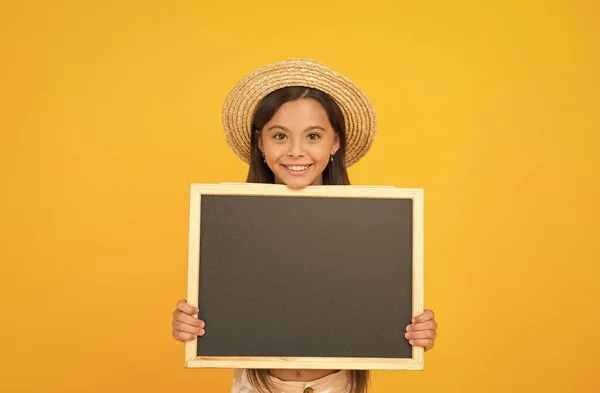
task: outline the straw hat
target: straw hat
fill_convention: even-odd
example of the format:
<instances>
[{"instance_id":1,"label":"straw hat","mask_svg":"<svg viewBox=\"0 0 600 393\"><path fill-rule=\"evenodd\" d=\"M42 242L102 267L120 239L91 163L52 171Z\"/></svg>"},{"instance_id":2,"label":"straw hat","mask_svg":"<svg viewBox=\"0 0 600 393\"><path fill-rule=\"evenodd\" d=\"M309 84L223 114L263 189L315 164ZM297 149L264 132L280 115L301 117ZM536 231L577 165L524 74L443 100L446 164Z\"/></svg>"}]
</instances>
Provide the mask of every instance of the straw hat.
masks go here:
<instances>
[{"instance_id":1,"label":"straw hat","mask_svg":"<svg viewBox=\"0 0 600 393\"><path fill-rule=\"evenodd\" d=\"M250 163L251 123L256 107L265 96L278 89L290 86L303 86L318 89L330 95L340 107L345 120L346 130L346 166L348 167L359 161L369 150L375 137L377 124L374 108L364 92L346 77L318 62L308 59L292 59L263 66L246 75L231 91L224 102L222 113L222 120L227 142L237 156L247 163Z\"/></svg>"}]
</instances>

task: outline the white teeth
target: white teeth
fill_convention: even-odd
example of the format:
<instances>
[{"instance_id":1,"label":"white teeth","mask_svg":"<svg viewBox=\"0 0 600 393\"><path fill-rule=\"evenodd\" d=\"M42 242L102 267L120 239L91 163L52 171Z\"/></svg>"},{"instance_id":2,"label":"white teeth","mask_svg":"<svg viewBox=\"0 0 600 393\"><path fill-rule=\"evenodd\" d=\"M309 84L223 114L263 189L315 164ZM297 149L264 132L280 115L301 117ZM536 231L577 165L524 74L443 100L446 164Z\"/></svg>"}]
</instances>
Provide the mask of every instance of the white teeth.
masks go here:
<instances>
[{"instance_id":1,"label":"white teeth","mask_svg":"<svg viewBox=\"0 0 600 393\"><path fill-rule=\"evenodd\" d=\"M293 171L302 171L306 170L309 166L288 166L288 170L289 169Z\"/></svg>"}]
</instances>

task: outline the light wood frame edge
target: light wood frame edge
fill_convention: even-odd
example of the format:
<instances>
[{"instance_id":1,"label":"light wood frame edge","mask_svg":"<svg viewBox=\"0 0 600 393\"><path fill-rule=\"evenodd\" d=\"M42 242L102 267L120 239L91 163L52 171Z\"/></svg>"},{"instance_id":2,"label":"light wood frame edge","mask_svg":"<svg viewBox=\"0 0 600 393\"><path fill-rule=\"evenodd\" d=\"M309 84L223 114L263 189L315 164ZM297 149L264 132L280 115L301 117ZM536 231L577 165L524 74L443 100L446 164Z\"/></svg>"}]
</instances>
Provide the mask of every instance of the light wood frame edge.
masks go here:
<instances>
[{"instance_id":1,"label":"light wood frame edge","mask_svg":"<svg viewBox=\"0 0 600 393\"><path fill-rule=\"evenodd\" d=\"M414 359L358 358L331 358L279 357L197 357L187 363L187 368L243 368L250 369L254 368L265 369L324 369L365 370L423 370L423 364Z\"/></svg>"},{"instance_id":2,"label":"light wood frame edge","mask_svg":"<svg viewBox=\"0 0 600 393\"><path fill-rule=\"evenodd\" d=\"M190 197L189 201L190 205L189 212L189 227L187 281L187 294L186 299L187 303L194 307L198 306L199 277L200 269L199 265L200 247L200 234L201 196L200 191L197 185L192 184L190 188ZM189 367L190 362L197 357L197 339L186 341L185 346L185 367Z\"/></svg>"}]
</instances>

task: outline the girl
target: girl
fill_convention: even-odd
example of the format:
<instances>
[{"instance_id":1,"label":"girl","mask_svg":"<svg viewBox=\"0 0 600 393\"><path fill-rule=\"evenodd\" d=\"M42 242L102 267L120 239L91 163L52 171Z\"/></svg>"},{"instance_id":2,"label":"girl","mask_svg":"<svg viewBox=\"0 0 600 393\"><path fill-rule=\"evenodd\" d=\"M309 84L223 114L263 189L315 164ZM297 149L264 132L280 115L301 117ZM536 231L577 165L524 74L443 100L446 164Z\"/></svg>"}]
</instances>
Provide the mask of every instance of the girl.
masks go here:
<instances>
[{"instance_id":1,"label":"girl","mask_svg":"<svg viewBox=\"0 0 600 393\"><path fill-rule=\"evenodd\" d=\"M243 78L227 97L223 109L223 123L228 143L236 154L250 166L246 182L284 184L293 189L322 185L350 185L347 168L364 156L369 149L375 136L376 122L373 108L364 93L347 78L319 63L304 59L293 59L259 68ZM368 371L324 370L235 370L231 393L367 393ZM180 299L173 314L172 334L175 339L184 342L205 334L205 322L196 318L199 309ZM405 337L412 345L421 346L427 351L433 347L437 329L433 311L427 310L414 318L406 330Z\"/></svg>"}]
</instances>

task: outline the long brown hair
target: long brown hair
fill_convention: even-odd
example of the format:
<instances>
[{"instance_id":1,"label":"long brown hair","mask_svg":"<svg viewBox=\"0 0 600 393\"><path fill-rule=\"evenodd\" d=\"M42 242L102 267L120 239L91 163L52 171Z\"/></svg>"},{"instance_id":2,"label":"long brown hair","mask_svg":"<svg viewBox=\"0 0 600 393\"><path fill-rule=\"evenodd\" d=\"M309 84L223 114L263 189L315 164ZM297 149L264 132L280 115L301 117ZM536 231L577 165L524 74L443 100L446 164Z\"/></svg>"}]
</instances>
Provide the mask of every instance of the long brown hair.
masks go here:
<instances>
[{"instance_id":1,"label":"long brown hair","mask_svg":"<svg viewBox=\"0 0 600 393\"><path fill-rule=\"evenodd\" d=\"M302 99L313 99L320 103L326 111L330 123L340 142L340 147L333 157L333 162L329 162L323 173L323 185L349 185L350 181L347 172L345 156L346 150L346 128L344 118L340 108L332 97L317 89L300 86L293 86L278 89L264 97L258 105L252 120L250 155L249 169L246 182L251 183L274 183L274 174L264 161L259 146L259 140L263 128L272 118L280 107L287 102Z\"/></svg>"},{"instance_id":2,"label":"long brown hair","mask_svg":"<svg viewBox=\"0 0 600 393\"><path fill-rule=\"evenodd\" d=\"M319 90L302 86L293 86L279 89L265 96L258 105L252 120L250 158L249 169L246 182L251 183L274 183L274 174L263 160L259 145L260 134L263 128L272 118L280 107L287 102L302 99L314 99L322 105L326 112L331 125L339 139L340 147L334 156L334 160L328 164L323 173L323 185L349 185L350 181L348 176L345 157L346 149L346 128L344 118L340 108L332 97ZM257 392L264 393L275 393L274 388L269 379L270 371L266 369L247 369L247 376L250 383ZM366 393L369 382L369 370L351 370L348 382L350 393Z\"/></svg>"}]
</instances>

